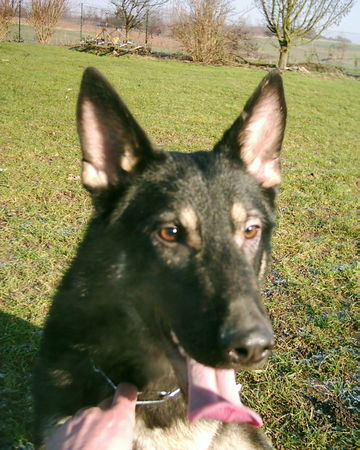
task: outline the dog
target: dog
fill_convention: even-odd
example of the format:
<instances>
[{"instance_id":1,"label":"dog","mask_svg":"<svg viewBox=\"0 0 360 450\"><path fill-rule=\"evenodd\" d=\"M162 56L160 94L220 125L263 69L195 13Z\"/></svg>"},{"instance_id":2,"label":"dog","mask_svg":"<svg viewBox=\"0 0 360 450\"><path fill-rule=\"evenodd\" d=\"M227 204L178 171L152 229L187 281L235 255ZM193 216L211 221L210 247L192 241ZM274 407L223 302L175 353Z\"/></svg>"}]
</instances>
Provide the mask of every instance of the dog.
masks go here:
<instances>
[{"instance_id":1,"label":"dog","mask_svg":"<svg viewBox=\"0 0 360 450\"><path fill-rule=\"evenodd\" d=\"M235 380L235 370L257 368L265 362L273 345L273 331L259 293L270 259L271 235L275 220L275 199L280 181L280 158L287 113L281 74L275 70L268 73L248 100L242 112L211 151L197 151L192 153L166 152L154 147L145 133L108 81L93 67L84 72L77 107L77 123L82 151L82 183L91 194L94 212L76 256L58 288L44 330L35 376L35 443L40 449L53 429L81 408L95 405L114 393L113 387L121 382L130 382L140 390L133 449L248 449L273 448L260 427L262 418L241 403Z\"/></svg>"}]
</instances>

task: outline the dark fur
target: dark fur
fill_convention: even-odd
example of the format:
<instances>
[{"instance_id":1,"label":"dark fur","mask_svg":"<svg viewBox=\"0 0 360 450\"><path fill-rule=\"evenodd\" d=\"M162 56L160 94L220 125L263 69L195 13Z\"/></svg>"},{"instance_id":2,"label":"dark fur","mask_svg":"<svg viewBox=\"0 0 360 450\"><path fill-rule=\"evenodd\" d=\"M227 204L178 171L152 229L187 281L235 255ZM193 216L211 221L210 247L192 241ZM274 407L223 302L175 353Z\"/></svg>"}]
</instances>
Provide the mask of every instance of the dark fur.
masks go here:
<instances>
[{"instance_id":1,"label":"dark fur","mask_svg":"<svg viewBox=\"0 0 360 450\"><path fill-rule=\"evenodd\" d=\"M273 72L266 77L245 106L244 111L211 152L169 153L154 149L147 137L108 83L92 68L84 73L78 107L78 124L84 160L83 183L92 194L95 212L76 257L58 289L45 328L35 380L36 444L40 446L46 434L56 423L85 406L94 405L113 393L103 376L93 370L93 363L116 383L131 382L143 391L172 389L179 385L186 391L183 368L169 363L169 331L173 330L188 354L203 364L214 367L251 368L264 361L272 344L271 328L259 296L259 285L270 256L270 239L274 221L274 200L279 180L279 156L285 125L286 109L280 74ZM158 406L138 408L141 435L134 448L145 448L141 442L151 439L151 429L159 427L170 432L175 423L181 423L184 429L196 430L196 425L187 424L184 398L179 398ZM268 444L261 431L247 426L216 424L209 448L240 448L246 441L255 448L267 448ZM245 229L253 215L260 230L255 238L244 238ZM158 231L177 226L178 233L175 242L163 241ZM153 448L171 448L168 440ZM234 213L234 203L241 205L239 214ZM247 213L243 218L241 208Z\"/></svg>"}]
</instances>

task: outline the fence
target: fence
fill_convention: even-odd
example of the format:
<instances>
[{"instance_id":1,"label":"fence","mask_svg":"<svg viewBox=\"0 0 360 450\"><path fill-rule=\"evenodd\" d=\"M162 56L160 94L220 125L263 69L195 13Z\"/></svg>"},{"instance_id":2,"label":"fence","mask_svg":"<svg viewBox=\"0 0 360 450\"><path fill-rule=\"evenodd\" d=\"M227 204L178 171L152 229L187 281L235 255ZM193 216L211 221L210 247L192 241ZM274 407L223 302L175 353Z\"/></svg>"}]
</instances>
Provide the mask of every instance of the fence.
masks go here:
<instances>
[{"instance_id":1,"label":"fence","mask_svg":"<svg viewBox=\"0 0 360 450\"><path fill-rule=\"evenodd\" d=\"M60 20L57 24L55 31L50 43L58 45L75 45L87 39L99 37L108 37L115 38L116 41L121 41L125 39L125 34L121 27L121 24L114 14L114 8L109 4L109 8L100 8L84 2L71 2ZM150 22L146 31L145 28L132 30L130 34L130 39L142 45L149 38L154 49L172 52L180 50L180 44L170 37L171 32L163 19L160 26L156 26ZM22 0L19 10L19 14L14 20L10 38L13 40L27 42L36 42L36 36L33 28L27 19L31 4L31 0Z\"/></svg>"},{"instance_id":2,"label":"fence","mask_svg":"<svg viewBox=\"0 0 360 450\"><path fill-rule=\"evenodd\" d=\"M62 17L58 23L53 37L51 41L52 44L60 44L65 45L78 43L88 35L93 36L99 32L99 28L106 24L113 25L112 23L109 23L114 16L114 11L109 8L100 8L81 2L70 2ZM14 19L14 23L12 31L12 39L27 42L35 42L36 38L33 28L29 23L27 19L31 6L31 0L20 0L20 5L16 19Z\"/></svg>"},{"instance_id":3,"label":"fence","mask_svg":"<svg viewBox=\"0 0 360 450\"><path fill-rule=\"evenodd\" d=\"M88 38L94 38L102 34L114 36L119 41L125 38L125 34L122 30L114 14L114 9L108 1L108 7L102 8L89 3L91 0L82 2L74 0L70 2L62 18L58 23L51 41L52 44L65 45L75 45ZM319 40L307 45L292 48L290 63L295 64L304 63L329 64L341 67L351 74L360 76L360 33L335 32L333 40ZM152 24L150 32L150 43L155 50L171 53L182 49L179 43L171 37L171 21L163 20L163 15L158 17L158 23ZM28 13L30 10L31 0L21 0L18 17L15 17L10 39L31 42L36 42L34 30L27 20ZM276 62L278 53L276 41L266 37L254 36L253 39L258 48L256 58L266 62ZM133 30L130 35L130 39L141 45L145 41L148 34L140 30Z\"/></svg>"}]
</instances>

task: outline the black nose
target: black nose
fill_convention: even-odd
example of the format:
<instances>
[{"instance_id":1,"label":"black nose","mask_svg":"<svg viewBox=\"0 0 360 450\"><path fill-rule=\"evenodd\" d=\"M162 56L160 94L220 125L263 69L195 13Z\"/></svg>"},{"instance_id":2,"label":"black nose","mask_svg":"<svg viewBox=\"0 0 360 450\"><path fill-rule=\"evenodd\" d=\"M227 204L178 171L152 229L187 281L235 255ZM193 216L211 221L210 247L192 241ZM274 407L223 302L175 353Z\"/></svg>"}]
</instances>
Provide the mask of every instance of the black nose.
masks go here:
<instances>
[{"instance_id":1,"label":"black nose","mask_svg":"<svg viewBox=\"0 0 360 450\"><path fill-rule=\"evenodd\" d=\"M262 363L267 359L274 344L273 335L271 331L266 328L260 328L258 329L253 329L246 332L242 331L224 333L221 337L222 346L228 353L229 362L233 364L237 364L243 367L250 367Z\"/></svg>"}]
</instances>

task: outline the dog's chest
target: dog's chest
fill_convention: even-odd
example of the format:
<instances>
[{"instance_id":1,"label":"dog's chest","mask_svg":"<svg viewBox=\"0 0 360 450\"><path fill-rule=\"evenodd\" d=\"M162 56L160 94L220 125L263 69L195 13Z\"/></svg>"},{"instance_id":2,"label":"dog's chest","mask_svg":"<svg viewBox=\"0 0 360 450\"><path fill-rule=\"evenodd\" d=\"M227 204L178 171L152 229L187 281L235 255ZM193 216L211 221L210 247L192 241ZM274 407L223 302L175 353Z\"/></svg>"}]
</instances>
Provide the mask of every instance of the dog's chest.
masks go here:
<instances>
[{"instance_id":1,"label":"dog's chest","mask_svg":"<svg viewBox=\"0 0 360 450\"><path fill-rule=\"evenodd\" d=\"M169 428L148 428L141 419L136 422L133 450L241 450L269 450L273 448L265 436L260 431L260 435L255 439L244 429L236 424L223 424L219 422L208 420L202 420L194 424L190 424L187 420L179 419Z\"/></svg>"},{"instance_id":2,"label":"dog's chest","mask_svg":"<svg viewBox=\"0 0 360 450\"><path fill-rule=\"evenodd\" d=\"M210 449L213 440L219 428L219 424L212 421L202 421L195 424L189 424L180 419L168 428L148 428L142 420L137 421L135 430L134 449L139 450L154 450L158 449L177 450L205 450Z\"/></svg>"}]
</instances>

